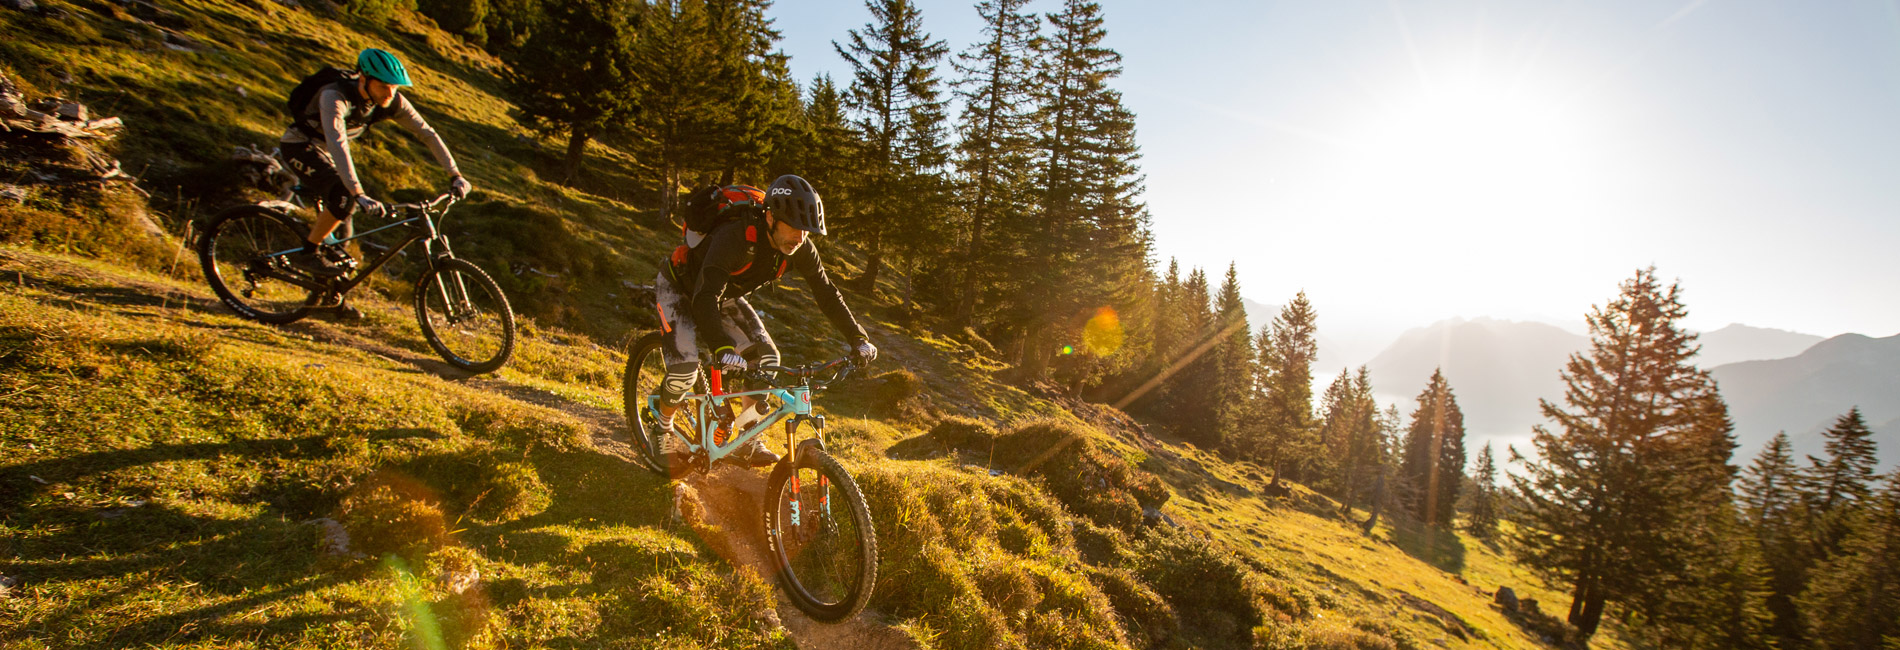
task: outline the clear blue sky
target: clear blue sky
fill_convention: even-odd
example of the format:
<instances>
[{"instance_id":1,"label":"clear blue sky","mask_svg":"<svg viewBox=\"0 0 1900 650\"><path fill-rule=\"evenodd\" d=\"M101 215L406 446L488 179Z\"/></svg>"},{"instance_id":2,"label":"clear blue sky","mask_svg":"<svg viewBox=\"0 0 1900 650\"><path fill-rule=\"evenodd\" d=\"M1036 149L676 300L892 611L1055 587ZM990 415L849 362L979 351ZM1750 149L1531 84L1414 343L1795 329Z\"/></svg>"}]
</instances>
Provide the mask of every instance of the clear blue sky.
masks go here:
<instances>
[{"instance_id":1,"label":"clear blue sky","mask_svg":"<svg viewBox=\"0 0 1900 650\"><path fill-rule=\"evenodd\" d=\"M1900 9L1894 1L1719 0L1550 2L1358 1L1321 2L1105 2L1109 44L1124 55L1123 93L1137 117L1159 257L1220 273L1235 260L1246 296L1275 305L1304 288L1320 310L1322 336L1385 343L1400 330L1455 316L1574 322L1643 265L1684 283L1692 327L1711 330L1732 322L1830 336L1851 331L1882 337L1900 332ZM781 1L773 10L795 73L805 80L822 71L847 84L849 71L830 45L870 19L858 1ZM925 28L960 52L979 35L974 2L923 1Z\"/></svg>"}]
</instances>

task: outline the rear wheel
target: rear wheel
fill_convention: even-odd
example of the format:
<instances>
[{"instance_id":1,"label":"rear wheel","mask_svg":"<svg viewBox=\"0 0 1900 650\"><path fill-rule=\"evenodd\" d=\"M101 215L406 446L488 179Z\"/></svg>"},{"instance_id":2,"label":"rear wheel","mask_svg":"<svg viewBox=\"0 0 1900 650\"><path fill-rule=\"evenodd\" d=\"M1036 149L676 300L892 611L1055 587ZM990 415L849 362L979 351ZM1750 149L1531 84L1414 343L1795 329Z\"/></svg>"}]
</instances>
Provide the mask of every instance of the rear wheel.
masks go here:
<instances>
[{"instance_id":1,"label":"rear wheel","mask_svg":"<svg viewBox=\"0 0 1900 650\"><path fill-rule=\"evenodd\" d=\"M293 322L307 316L314 299L312 288L288 281L286 277L307 277L303 272L292 269L283 254L302 249L307 227L281 212L255 205L246 205L225 210L208 221L197 241L198 256L207 282L221 301L242 317L266 323L280 324Z\"/></svg>"},{"instance_id":2,"label":"rear wheel","mask_svg":"<svg viewBox=\"0 0 1900 650\"><path fill-rule=\"evenodd\" d=\"M432 348L450 364L467 371L478 373L490 372L505 364L512 354L515 326L511 307L498 285L483 271L470 262L453 258L436 259L432 269L421 278L415 289L415 309L422 333Z\"/></svg>"},{"instance_id":3,"label":"rear wheel","mask_svg":"<svg viewBox=\"0 0 1900 650\"><path fill-rule=\"evenodd\" d=\"M666 373L666 364L662 350L664 338L661 332L652 332L643 336L632 346L623 378L623 412L630 426L635 445L650 469L662 475L669 474L665 437L658 428L657 414L649 408L649 398L660 394ZM684 406L676 412L675 429L695 436L698 428L694 409ZM707 392L705 373L701 373L692 392L703 394Z\"/></svg>"},{"instance_id":4,"label":"rear wheel","mask_svg":"<svg viewBox=\"0 0 1900 650\"><path fill-rule=\"evenodd\" d=\"M843 620L859 613L868 602L875 583L878 558L875 533L867 505L855 481L836 460L814 445L800 445L796 452L796 462L779 462L768 481L764 512L765 529L771 555L778 564L780 584L793 604L816 621L831 623Z\"/></svg>"}]
</instances>

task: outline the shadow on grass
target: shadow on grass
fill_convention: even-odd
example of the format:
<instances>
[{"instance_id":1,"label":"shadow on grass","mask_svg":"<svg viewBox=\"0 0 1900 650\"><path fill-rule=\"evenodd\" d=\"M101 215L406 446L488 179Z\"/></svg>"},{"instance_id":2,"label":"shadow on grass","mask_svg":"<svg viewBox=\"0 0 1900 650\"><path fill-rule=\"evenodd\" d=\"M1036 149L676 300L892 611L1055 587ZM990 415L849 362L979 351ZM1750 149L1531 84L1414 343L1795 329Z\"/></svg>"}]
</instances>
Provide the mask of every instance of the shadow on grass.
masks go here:
<instances>
[{"instance_id":1,"label":"shadow on grass","mask_svg":"<svg viewBox=\"0 0 1900 650\"><path fill-rule=\"evenodd\" d=\"M1392 540L1402 551L1443 571L1455 574L1461 573L1465 565L1466 549L1462 540L1455 532L1419 523L1394 520L1392 531Z\"/></svg>"},{"instance_id":2,"label":"shadow on grass","mask_svg":"<svg viewBox=\"0 0 1900 650\"><path fill-rule=\"evenodd\" d=\"M375 613L342 611L249 622L237 615L355 579L354 572L334 573L315 549L320 531L270 513L247 519L223 519L196 515L160 505L113 509L63 505L35 508L24 516L36 531L52 531L18 540L9 559L0 562L0 570L31 585L51 585L52 602L60 603L12 631L0 632L0 646L35 638L59 648L112 648L136 646L176 639L247 641L297 635L347 618L368 617ZM105 632L89 617L98 611L125 608L158 592L181 591L194 607L168 608L162 615L114 618ZM85 583L116 582L120 584L63 601L57 596ZM92 627L79 638L64 637L80 626Z\"/></svg>"}]
</instances>

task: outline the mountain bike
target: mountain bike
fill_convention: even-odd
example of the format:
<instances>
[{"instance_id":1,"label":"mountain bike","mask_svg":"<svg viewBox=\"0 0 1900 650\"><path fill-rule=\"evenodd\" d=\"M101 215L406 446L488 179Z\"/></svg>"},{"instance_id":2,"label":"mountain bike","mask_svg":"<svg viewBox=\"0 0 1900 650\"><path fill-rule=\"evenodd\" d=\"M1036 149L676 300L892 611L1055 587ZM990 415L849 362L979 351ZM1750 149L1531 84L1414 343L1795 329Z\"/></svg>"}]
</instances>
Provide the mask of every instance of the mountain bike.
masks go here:
<instances>
[{"instance_id":1,"label":"mountain bike","mask_svg":"<svg viewBox=\"0 0 1900 650\"><path fill-rule=\"evenodd\" d=\"M875 531L867 505L853 477L824 449L824 416L812 414L812 394L847 376L857 366L850 359L794 367L764 366L741 376L767 388L733 393L723 392L724 374L715 367L703 375L694 393L685 394L677 411L673 437L691 455L684 470L701 472L780 422L785 422L786 453L770 472L762 510L769 552L777 564L779 584L796 607L818 622L838 622L859 613L868 602L875 580L878 560ZM662 431L657 426L660 384L665 376L661 333L650 333L635 343L623 382L623 405L645 463L660 474L670 474ZM759 408L778 406L745 431L732 431L736 410L747 395L759 399ZM802 425L809 425L812 436L801 441L796 438Z\"/></svg>"},{"instance_id":2,"label":"mountain bike","mask_svg":"<svg viewBox=\"0 0 1900 650\"><path fill-rule=\"evenodd\" d=\"M345 230L343 239L327 239L322 252L347 270L336 278L318 277L290 264L286 256L302 249L308 227L289 213L295 206L279 201L239 206L224 210L207 221L197 241L199 260L208 283L222 302L244 318L272 324L284 324L300 320L315 310L340 308L344 297L414 242L423 243L424 270L414 287L414 308L423 336L433 350L452 366L475 373L491 372L511 358L516 325L508 300L494 280L473 263L455 257L439 225L456 199L446 194L425 202L390 205L398 220L360 234ZM363 239L364 248L382 251L364 267L342 249L344 243ZM382 247L362 238L393 229L406 237L397 245Z\"/></svg>"}]
</instances>

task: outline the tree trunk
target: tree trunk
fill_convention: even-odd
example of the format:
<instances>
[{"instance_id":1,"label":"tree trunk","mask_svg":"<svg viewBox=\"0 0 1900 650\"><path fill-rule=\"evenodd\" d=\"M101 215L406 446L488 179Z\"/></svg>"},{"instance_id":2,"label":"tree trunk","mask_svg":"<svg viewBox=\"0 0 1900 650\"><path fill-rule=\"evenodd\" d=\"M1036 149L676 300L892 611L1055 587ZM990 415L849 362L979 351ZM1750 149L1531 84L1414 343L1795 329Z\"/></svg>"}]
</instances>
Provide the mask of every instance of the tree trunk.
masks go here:
<instances>
[{"instance_id":1,"label":"tree trunk","mask_svg":"<svg viewBox=\"0 0 1900 650\"><path fill-rule=\"evenodd\" d=\"M678 201L678 190L680 171L674 166L669 164L665 166L662 183L660 202L660 211L662 222L670 223Z\"/></svg>"},{"instance_id":2,"label":"tree trunk","mask_svg":"<svg viewBox=\"0 0 1900 650\"><path fill-rule=\"evenodd\" d=\"M1363 525L1363 532L1369 535L1378 522L1384 499L1385 480L1382 473L1375 482L1371 502L1369 506L1370 514L1368 519Z\"/></svg>"},{"instance_id":3,"label":"tree trunk","mask_svg":"<svg viewBox=\"0 0 1900 650\"><path fill-rule=\"evenodd\" d=\"M588 133L578 130L570 131L570 137L567 150L564 173L562 184L571 187L578 179L580 168L584 158L586 147L591 138Z\"/></svg>"},{"instance_id":4,"label":"tree trunk","mask_svg":"<svg viewBox=\"0 0 1900 650\"><path fill-rule=\"evenodd\" d=\"M869 253L863 273L853 281L861 291L867 294L875 294L877 280L883 266L882 235L881 231L874 231L870 239L868 249Z\"/></svg>"},{"instance_id":5,"label":"tree trunk","mask_svg":"<svg viewBox=\"0 0 1900 650\"><path fill-rule=\"evenodd\" d=\"M1592 636L1599 626L1606 599L1598 587L1594 578L1585 578L1579 580L1567 619L1585 637Z\"/></svg>"}]
</instances>

